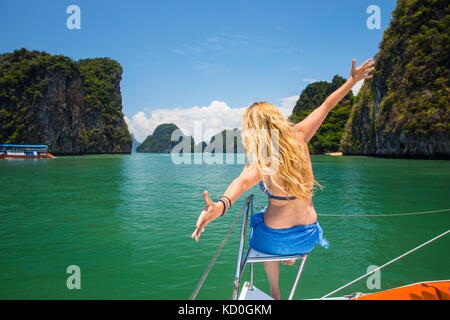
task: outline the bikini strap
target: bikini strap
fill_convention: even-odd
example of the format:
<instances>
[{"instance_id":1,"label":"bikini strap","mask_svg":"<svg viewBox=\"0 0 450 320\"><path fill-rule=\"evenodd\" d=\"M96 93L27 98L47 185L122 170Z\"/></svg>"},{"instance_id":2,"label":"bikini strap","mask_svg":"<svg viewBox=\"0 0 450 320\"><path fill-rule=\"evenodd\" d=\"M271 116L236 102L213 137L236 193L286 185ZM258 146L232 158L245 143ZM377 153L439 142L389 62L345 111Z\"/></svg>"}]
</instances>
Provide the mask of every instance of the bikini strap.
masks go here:
<instances>
[{"instance_id":1,"label":"bikini strap","mask_svg":"<svg viewBox=\"0 0 450 320\"><path fill-rule=\"evenodd\" d=\"M269 198L279 200L293 200L298 199L294 196L292 196L286 197L277 196L270 194L270 193L265 186L263 181L261 180L259 183L259 185L263 193L265 193Z\"/></svg>"}]
</instances>

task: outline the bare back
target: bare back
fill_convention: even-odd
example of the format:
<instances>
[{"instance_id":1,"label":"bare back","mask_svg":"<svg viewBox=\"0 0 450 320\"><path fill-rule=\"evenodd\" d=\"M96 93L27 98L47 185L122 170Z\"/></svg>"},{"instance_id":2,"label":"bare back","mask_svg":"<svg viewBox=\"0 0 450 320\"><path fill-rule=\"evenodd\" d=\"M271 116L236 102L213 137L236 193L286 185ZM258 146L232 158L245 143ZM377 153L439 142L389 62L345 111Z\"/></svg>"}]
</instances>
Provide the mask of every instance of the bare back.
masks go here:
<instances>
[{"instance_id":1,"label":"bare back","mask_svg":"<svg viewBox=\"0 0 450 320\"><path fill-rule=\"evenodd\" d=\"M289 228L294 226L311 224L317 221L317 215L313 205L312 199L308 202L300 199L290 200L285 200L269 199L269 204L264 215L264 221L267 226L274 229L278 229ZM284 191L269 181L263 180L266 186L271 194L285 196ZM299 142L306 144L302 136L299 134L298 138ZM308 150L307 153L307 158L311 167L311 158ZM282 185L280 182L276 181L276 183Z\"/></svg>"}]
</instances>

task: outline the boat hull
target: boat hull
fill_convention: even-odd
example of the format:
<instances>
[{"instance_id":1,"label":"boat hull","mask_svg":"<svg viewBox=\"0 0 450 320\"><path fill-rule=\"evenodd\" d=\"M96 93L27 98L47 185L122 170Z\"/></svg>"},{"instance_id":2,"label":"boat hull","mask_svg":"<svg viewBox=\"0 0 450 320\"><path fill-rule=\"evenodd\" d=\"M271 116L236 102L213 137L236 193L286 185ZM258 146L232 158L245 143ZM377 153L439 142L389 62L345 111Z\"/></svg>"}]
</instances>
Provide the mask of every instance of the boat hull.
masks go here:
<instances>
[{"instance_id":1,"label":"boat hull","mask_svg":"<svg viewBox=\"0 0 450 320\"><path fill-rule=\"evenodd\" d=\"M432 281L417 283L401 287L378 292L376 293L368 294L353 298L352 300L450 300L450 280L446 280L444 281Z\"/></svg>"},{"instance_id":2,"label":"boat hull","mask_svg":"<svg viewBox=\"0 0 450 320\"><path fill-rule=\"evenodd\" d=\"M54 158L56 157L51 154L46 154L48 155L38 155L34 156L26 155L0 155L0 159L43 159Z\"/></svg>"}]
</instances>

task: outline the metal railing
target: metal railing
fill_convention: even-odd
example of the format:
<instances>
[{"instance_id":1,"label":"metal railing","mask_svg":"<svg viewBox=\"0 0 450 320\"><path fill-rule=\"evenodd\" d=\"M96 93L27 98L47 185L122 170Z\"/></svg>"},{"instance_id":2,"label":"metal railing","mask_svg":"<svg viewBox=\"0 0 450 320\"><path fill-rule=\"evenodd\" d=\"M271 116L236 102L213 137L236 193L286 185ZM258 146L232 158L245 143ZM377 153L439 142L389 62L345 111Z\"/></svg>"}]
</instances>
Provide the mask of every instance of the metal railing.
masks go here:
<instances>
[{"instance_id":1,"label":"metal railing","mask_svg":"<svg viewBox=\"0 0 450 320\"><path fill-rule=\"evenodd\" d=\"M237 300L239 295L240 281L243 270L244 271L246 259L247 258L243 259L244 253L244 247L247 228L248 221L250 212L250 216L253 214L254 206L253 207L254 195L250 194L245 200L243 216L243 221L241 229L241 233L239 246L237 260L236 270L235 277L233 283L233 288L232 299Z\"/></svg>"}]
</instances>

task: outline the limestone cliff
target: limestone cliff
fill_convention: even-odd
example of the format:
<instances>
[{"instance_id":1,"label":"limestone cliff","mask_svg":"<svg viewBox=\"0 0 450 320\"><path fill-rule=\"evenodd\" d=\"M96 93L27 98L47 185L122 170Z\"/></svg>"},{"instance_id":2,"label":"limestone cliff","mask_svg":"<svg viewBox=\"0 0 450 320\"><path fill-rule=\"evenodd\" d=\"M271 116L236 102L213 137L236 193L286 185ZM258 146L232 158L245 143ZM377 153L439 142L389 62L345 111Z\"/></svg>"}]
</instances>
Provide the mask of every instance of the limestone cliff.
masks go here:
<instances>
[{"instance_id":1,"label":"limestone cliff","mask_svg":"<svg viewBox=\"0 0 450 320\"><path fill-rule=\"evenodd\" d=\"M15 144L48 144L50 153L57 154L127 153L131 151L131 137L123 117L120 88L122 69L117 62L107 58L81 60L77 62L60 55L53 56L47 53L23 49L0 55L0 142Z\"/></svg>"},{"instance_id":2,"label":"limestone cliff","mask_svg":"<svg viewBox=\"0 0 450 320\"><path fill-rule=\"evenodd\" d=\"M341 150L347 154L361 154L394 157L444 158L450 158L449 127L450 107L449 103L450 91L449 87L450 77L450 4L444 0L399 0L389 27L384 33L379 52L376 56L376 71L373 79L364 83L351 112L341 143Z\"/></svg>"}]
</instances>

